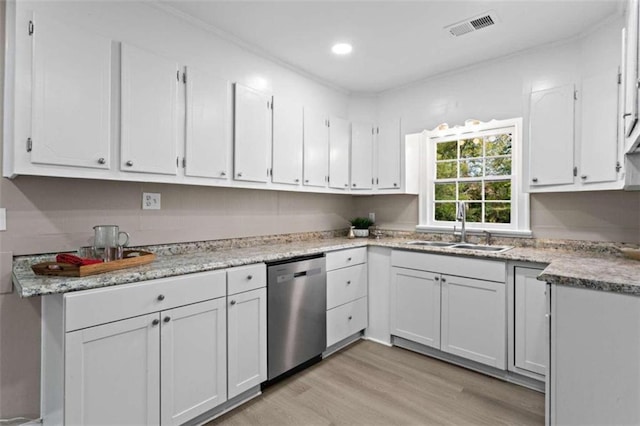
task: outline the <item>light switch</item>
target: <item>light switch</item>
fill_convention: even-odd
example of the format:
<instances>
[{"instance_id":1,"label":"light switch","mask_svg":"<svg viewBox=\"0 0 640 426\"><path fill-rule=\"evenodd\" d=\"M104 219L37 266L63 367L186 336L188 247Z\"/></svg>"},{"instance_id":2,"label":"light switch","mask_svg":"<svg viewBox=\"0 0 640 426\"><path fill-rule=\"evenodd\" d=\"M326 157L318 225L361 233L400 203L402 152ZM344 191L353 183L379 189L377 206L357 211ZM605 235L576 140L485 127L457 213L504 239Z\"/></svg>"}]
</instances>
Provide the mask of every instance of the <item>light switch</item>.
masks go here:
<instances>
[{"instance_id":1,"label":"light switch","mask_svg":"<svg viewBox=\"0 0 640 426\"><path fill-rule=\"evenodd\" d=\"M12 276L13 256L13 252L0 252L0 294L12 293L13 289Z\"/></svg>"}]
</instances>

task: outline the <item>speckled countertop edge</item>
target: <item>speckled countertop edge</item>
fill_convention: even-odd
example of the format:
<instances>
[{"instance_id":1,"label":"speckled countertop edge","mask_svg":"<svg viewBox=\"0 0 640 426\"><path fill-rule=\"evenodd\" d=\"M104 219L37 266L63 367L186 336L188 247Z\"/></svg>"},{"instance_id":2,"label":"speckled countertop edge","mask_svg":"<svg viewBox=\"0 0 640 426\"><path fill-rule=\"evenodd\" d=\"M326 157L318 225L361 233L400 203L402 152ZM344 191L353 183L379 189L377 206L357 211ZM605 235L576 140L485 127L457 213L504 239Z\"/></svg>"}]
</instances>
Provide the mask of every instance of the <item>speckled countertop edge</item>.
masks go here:
<instances>
[{"instance_id":1,"label":"speckled countertop edge","mask_svg":"<svg viewBox=\"0 0 640 426\"><path fill-rule=\"evenodd\" d=\"M138 248L153 251L158 255L153 263L139 267L79 278L36 276L31 269L32 264L54 259L52 255L22 256L14 258L13 277L16 290L21 297L30 297L111 286L263 262L270 262L355 247L376 246L424 252L500 260L549 264L538 279L557 284L636 295L640 296L640 263L619 256L605 244L588 251L582 246L568 250L561 250L562 244L545 244L544 248L528 247L515 247L502 253L481 252L466 250L407 245L407 235L391 234L382 239L349 239L325 233L310 233L303 236L289 235L269 238L235 239L206 242L144 247Z\"/></svg>"}]
</instances>

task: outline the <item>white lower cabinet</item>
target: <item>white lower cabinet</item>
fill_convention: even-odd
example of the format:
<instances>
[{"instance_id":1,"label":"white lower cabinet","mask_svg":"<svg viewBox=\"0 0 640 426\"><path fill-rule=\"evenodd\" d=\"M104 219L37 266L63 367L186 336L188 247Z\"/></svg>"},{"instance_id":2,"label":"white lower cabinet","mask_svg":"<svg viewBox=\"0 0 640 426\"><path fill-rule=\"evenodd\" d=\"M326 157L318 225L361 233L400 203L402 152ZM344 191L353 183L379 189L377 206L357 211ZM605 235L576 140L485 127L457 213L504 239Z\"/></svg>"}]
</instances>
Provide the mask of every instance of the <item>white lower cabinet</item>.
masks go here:
<instances>
[{"instance_id":1,"label":"white lower cabinet","mask_svg":"<svg viewBox=\"0 0 640 426\"><path fill-rule=\"evenodd\" d=\"M541 273L542 269L523 267L515 267L515 274L513 292L513 330L512 334L514 355L513 360L513 370L539 380L544 380L546 369L548 350L546 309L546 283L537 280L537 276Z\"/></svg>"},{"instance_id":2,"label":"white lower cabinet","mask_svg":"<svg viewBox=\"0 0 640 426\"><path fill-rule=\"evenodd\" d=\"M550 362L547 380L547 425L640 425L640 313L640 297L608 291L600 291L552 284L550 298Z\"/></svg>"},{"instance_id":3,"label":"white lower cabinet","mask_svg":"<svg viewBox=\"0 0 640 426\"><path fill-rule=\"evenodd\" d=\"M392 280L390 290L390 324L391 334L435 348L440 348L440 322L441 290L439 280L439 275L429 272L393 267L392 272Z\"/></svg>"},{"instance_id":4,"label":"white lower cabinet","mask_svg":"<svg viewBox=\"0 0 640 426\"><path fill-rule=\"evenodd\" d=\"M267 333L266 314L266 287L228 296L228 397L232 398L258 385L267 379L266 338Z\"/></svg>"},{"instance_id":5,"label":"white lower cabinet","mask_svg":"<svg viewBox=\"0 0 640 426\"><path fill-rule=\"evenodd\" d=\"M441 279L442 290L441 323L441 350L456 355L501 369L506 369L506 319L505 284L482 280L443 275Z\"/></svg>"},{"instance_id":6,"label":"white lower cabinet","mask_svg":"<svg viewBox=\"0 0 640 426\"><path fill-rule=\"evenodd\" d=\"M500 369L506 369L506 298L505 289L506 267L503 262L393 250L392 255L392 276L390 288L390 330L392 335Z\"/></svg>"},{"instance_id":7,"label":"white lower cabinet","mask_svg":"<svg viewBox=\"0 0 640 426\"><path fill-rule=\"evenodd\" d=\"M228 269L154 280L120 286L48 296L42 299L42 319L43 325L42 416L44 425L126 425L181 425L217 409L230 399L259 386L266 378L266 267L263 263Z\"/></svg>"},{"instance_id":8,"label":"white lower cabinet","mask_svg":"<svg viewBox=\"0 0 640 426\"><path fill-rule=\"evenodd\" d=\"M327 348L359 332L367 327L368 321L367 285L368 281L366 247L356 248L336 251L327 253L326 257L327 277L327 308L326 317L327 339Z\"/></svg>"}]
</instances>

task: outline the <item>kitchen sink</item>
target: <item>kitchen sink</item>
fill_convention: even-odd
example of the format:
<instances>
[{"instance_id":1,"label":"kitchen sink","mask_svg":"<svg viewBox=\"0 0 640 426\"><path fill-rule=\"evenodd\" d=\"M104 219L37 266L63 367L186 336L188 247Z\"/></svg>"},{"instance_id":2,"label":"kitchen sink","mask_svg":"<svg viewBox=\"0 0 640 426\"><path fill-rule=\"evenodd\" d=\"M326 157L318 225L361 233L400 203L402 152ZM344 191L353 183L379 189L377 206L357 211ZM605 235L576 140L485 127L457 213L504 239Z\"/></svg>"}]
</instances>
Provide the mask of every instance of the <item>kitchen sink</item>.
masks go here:
<instances>
[{"instance_id":1,"label":"kitchen sink","mask_svg":"<svg viewBox=\"0 0 640 426\"><path fill-rule=\"evenodd\" d=\"M410 245L428 246L433 247L450 247L455 245L456 243L440 241L410 241L405 244Z\"/></svg>"},{"instance_id":2,"label":"kitchen sink","mask_svg":"<svg viewBox=\"0 0 640 426\"><path fill-rule=\"evenodd\" d=\"M415 241L410 241L405 244L410 245L432 247L436 247L456 249L472 250L477 251L491 252L498 253L506 251L513 247L507 246L500 246L480 245L468 243L458 243L439 241L422 241L419 240Z\"/></svg>"},{"instance_id":3,"label":"kitchen sink","mask_svg":"<svg viewBox=\"0 0 640 426\"><path fill-rule=\"evenodd\" d=\"M466 244L456 244L450 247L456 249L460 249L480 251L493 252L500 252L507 251L513 247L507 246L490 246L486 245Z\"/></svg>"}]
</instances>

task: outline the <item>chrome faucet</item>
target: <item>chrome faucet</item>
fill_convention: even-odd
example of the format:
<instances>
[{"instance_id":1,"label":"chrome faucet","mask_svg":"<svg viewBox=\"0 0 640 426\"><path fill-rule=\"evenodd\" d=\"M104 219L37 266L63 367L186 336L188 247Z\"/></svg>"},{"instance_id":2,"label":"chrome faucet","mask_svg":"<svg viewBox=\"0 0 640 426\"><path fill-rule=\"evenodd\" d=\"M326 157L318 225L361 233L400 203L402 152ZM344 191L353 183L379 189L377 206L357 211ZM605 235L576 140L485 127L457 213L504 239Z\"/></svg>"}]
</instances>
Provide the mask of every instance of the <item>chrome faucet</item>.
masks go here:
<instances>
[{"instance_id":1,"label":"chrome faucet","mask_svg":"<svg viewBox=\"0 0 640 426\"><path fill-rule=\"evenodd\" d=\"M466 243L466 205L463 201L459 201L457 205L458 210L456 219L462 222L461 234L460 241L462 243Z\"/></svg>"}]
</instances>

